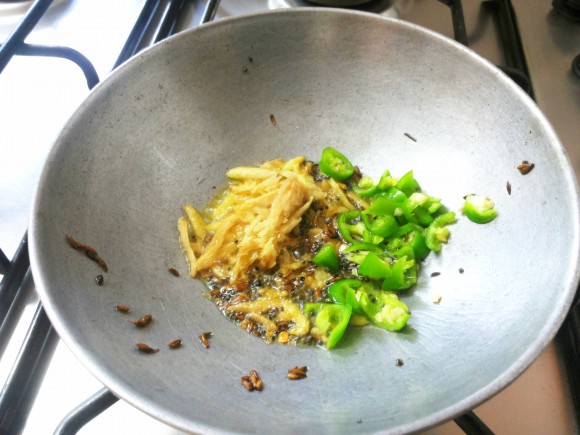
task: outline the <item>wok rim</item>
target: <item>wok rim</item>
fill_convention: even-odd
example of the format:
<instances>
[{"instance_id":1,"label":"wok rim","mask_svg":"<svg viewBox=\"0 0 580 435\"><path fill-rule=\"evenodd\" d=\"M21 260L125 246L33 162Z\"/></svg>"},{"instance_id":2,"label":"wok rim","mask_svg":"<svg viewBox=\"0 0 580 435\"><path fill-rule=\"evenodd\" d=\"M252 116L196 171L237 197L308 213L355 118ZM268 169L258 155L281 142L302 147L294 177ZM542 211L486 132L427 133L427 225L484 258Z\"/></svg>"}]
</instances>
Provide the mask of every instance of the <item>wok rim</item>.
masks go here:
<instances>
[{"instance_id":1,"label":"wok rim","mask_svg":"<svg viewBox=\"0 0 580 435\"><path fill-rule=\"evenodd\" d=\"M43 274L42 239L37 223L43 199L42 191L46 179L51 171L51 161L68 143L58 141L68 128L84 119L86 109L91 107L93 101L113 83L124 79L134 66L144 62L159 50L164 50L178 39L195 38L196 34L210 28L229 25L239 21L266 19L270 16L277 15L329 14L358 16L383 22L387 25L406 29L452 46L464 56L492 74L516 95L540 124L557 155L567 183L571 185L570 194L574 202L571 208L574 214L573 221L580 223L580 203L579 190L574 171L566 152L553 127L533 100L497 67L468 48L448 37L418 25L394 18L381 16L370 12L322 7L300 7L260 12L225 18L186 30L146 49L121 65L95 87L65 123L51 149L34 192L29 222L30 262L36 288L44 308L53 326L65 344L86 369L117 397L150 416L179 430L207 433L223 433L220 429L173 414L167 406L141 396L139 390L125 383L115 372L111 372L101 366L99 356L86 350L69 331L71 327L67 325L67 320L53 300L51 285ZM552 340L563 323L571 306L580 277L580 225L576 225L572 236L571 251L575 253L569 260L570 281L564 283L563 288L566 292L564 302L558 309L553 311L536 338L512 365L494 380L472 394L446 408L409 423L386 429L386 433L407 433L427 429L459 416L490 399L517 379L536 359Z\"/></svg>"}]
</instances>

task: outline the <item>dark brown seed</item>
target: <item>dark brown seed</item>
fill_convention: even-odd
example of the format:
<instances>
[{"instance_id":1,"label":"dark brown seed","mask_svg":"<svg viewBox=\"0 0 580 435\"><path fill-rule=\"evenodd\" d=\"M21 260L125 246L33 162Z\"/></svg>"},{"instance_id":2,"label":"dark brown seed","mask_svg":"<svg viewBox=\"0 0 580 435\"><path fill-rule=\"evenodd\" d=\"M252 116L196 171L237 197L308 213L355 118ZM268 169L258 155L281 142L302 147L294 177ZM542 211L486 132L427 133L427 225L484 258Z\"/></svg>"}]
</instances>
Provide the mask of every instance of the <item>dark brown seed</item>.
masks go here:
<instances>
[{"instance_id":1,"label":"dark brown seed","mask_svg":"<svg viewBox=\"0 0 580 435\"><path fill-rule=\"evenodd\" d=\"M509 196L510 194L511 196L512 187L510 182L508 180L506 184L506 188Z\"/></svg>"},{"instance_id":2,"label":"dark brown seed","mask_svg":"<svg viewBox=\"0 0 580 435\"><path fill-rule=\"evenodd\" d=\"M248 58L248 59L251 64L253 62L253 58L251 57Z\"/></svg>"},{"instance_id":3,"label":"dark brown seed","mask_svg":"<svg viewBox=\"0 0 580 435\"><path fill-rule=\"evenodd\" d=\"M117 305L115 306L116 310L121 312L126 313L130 311L130 308L128 306L122 305Z\"/></svg>"},{"instance_id":4,"label":"dark brown seed","mask_svg":"<svg viewBox=\"0 0 580 435\"><path fill-rule=\"evenodd\" d=\"M273 126L274 124L274 127L277 123L275 116L272 113L270 116L270 120Z\"/></svg>"},{"instance_id":5,"label":"dark brown seed","mask_svg":"<svg viewBox=\"0 0 580 435\"><path fill-rule=\"evenodd\" d=\"M418 142L417 141L413 136L408 133L404 133L405 136L414 142Z\"/></svg>"},{"instance_id":6,"label":"dark brown seed","mask_svg":"<svg viewBox=\"0 0 580 435\"><path fill-rule=\"evenodd\" d=\"M172 341L168 344L168 347L172 349L176 349L180 347L181 347L182 341L181 339L177 339Z\"/></svg>"},{"instance_id":7,"label":"dark brown seed","mask_svg":"<svg viewBox=\"0 0 580 435\"><path fill-rule=\"evenodd\" d=\"M439 272L432 272L430 276L432 277L436 277L442 274Z\"/></svg>"},{"instance_id":8,"label":"dark brown seed","mask_svg":"<svg viewBox=\"0 0 580 435\"><path fill-rule=\"evenodd\" d=\"M102 274L101 276L100 274L95 277L95 281L98 286L102 286L104 282L104 278Z\"/></svg>"},{"instance_id":9,"label":"dark brown seed","mask_svg":"<svg viewBox=\"0 0 580 435\"><path fill-rule=\"evenodd\" d=\"M152 320L152 315L148 314L146 315L145 315L139 319L135 320L130 320L131 323L138 327L144 327L148 325Z\"/></svg>"},{"instance_id":10,"label":"dark brown seed","mask_svg":"<svg viewBox=\"0 0 580 435\"><path fill-rule=\"evenodd\" d=\"M168 270L173 276L177 277L181 276L180 275L179 271L172 267L173 268L169 268Z\"/></svg>"},{"instance_id":11,"label":"dark brown seed","mask_svg":"<svg viewBox=\"0 0 580 435\"><path fill-rule=\"evenodd\" d=\"M212 332L202 332L199 337L199 339L202 344L206 349L209 348L209 343L208 339L212 334Z\"/></svg>"},{"instance_id":12,"label":"dark brown seed","mask_svg":"<svg viewBox=\"0 0 580 435\"><path fill-rule=\"evenodd\" d=\"M243 72L246 73L248 72L248 68L247 67L243 67Z\"/></svg>"},{"instance_id":13,"label":"dark brown seed","mask_svg":"<svg viewBox=\"0 0 580 435\"><path fill-rule=\"evenodd\" d=\"M150 353L155 353L159 351L159 349L155 349L144 343L137 343L136 346L139 351L145 353L152 354Z\"/></svg>"},{"instance_id":14,"label":"dark brown seed","mask_svg":"<svg viewBox=\"0 0 580 435\"><path fill-rule=\"evenodd\" d=\"M87 257L96 262L99 266L104 272L108 272L108 268L104 260L98 255L96 250L90 246L83 243L78 242L69 235L66 235L66 239L70 246L79 251L84 253Z\"/></svg>"},{"instance_id":15,"label":"dark brown seed","mask_svg":"<svg viewBox=\"0 0 580 435\"><path fill-rule=\"evenodd\" d=\"M534 169L535 165L534 163L529 163L529 162L525 160L521 163L523 164L518 165L517 168L522 175L525 175L532 171Z\"/></svg>"},{"instance_id":16,"label":"dark brown seed","mask_svg":"<svg viewBox=\"0 0 580 435\"><path fill-rule=\"evenodd\" d=\"M402 366L404 365L404 361L401 359L396 359L395 363L397 367L398 366Z\"/></svg>"},{"instance_id":17,"label":"dark brown seed","mask_svg":"<svg viewBox=\"0 0 580 435\"><path fill-rule=\"evenodd\" d=\"M459 273L463 274L464 273L464 269L462 268L457 269L459 270Z\"/></svg>"}]
</instances>

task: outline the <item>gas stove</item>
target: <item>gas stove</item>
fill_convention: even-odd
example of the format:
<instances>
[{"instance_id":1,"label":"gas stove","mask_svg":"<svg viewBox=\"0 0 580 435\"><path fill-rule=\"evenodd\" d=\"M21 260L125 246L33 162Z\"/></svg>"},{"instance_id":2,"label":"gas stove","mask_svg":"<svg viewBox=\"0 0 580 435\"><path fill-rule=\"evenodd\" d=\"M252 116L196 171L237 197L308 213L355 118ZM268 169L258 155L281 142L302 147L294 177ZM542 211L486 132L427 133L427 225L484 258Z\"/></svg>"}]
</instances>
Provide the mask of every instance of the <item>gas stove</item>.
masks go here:
<instances>
[{"instance_id":1,"label":"gas stove","mask_svg":"<svg viewBox=\"0 0 580 435\"><path fill-rule=\"evenodd\" d=\"M54 333L39 304L27 260L26 230L32 195L46 155L64 123L88 94L98 78L103 79L121 62L140 50L168 36L211 20L274 9L319 6L302 0L157 0L101 0L97 2L74 0L0 2L0 40L8 41L28 12L43 8L38 21L25 39L28 47L20 48L16 57L0 55L0 157L0 267L3 277L0 293L0 380L4 386L0 398L0 433L73 433L78 427L83 434L122 433L174 434L180 432L155 420L112 396L76 359ZM373 0L357 7L362 10L415 23L457 40L501 68L532 96L554 127L566 149L576 173L580 176L580 59L580 25L577 1L556 0L560 13L546 0ZM466 416L425 431L429 434L488 433L486 426L496 433L578 433L580 403L574 403L574 392L578 394L578 375L567 367L580 362L570 356L580 348L575 329L566 327L531 366L511 385ZM77 411L59 427L65 416L88 398L81 411ZM63 52L83 67L57 56Z\"/></svg>"}]
</instances>

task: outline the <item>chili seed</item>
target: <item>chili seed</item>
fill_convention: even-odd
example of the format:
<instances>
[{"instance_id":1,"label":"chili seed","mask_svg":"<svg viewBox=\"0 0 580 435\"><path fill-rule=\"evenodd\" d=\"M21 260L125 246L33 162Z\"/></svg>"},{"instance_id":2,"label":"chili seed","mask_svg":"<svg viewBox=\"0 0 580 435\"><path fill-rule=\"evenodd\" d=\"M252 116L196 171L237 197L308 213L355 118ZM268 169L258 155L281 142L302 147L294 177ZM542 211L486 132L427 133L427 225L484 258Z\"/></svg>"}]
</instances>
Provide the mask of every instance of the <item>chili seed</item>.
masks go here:
<instances>
[{"instance_id":1,"label":"chili seed","mask_svg":"<svg viewBox=\"0 0 580 435\"><path fill-rule=\"evenodd\" d=\"M100 274L95 277L95 281L98 286L102 286L104 282L104 278L102 274L101 276Z\"/></svg>"},{"instance_id":2,"label":"chili seed","mask_svg":"<svg viewBox=\"0 0 580 435\"><path fill-rule=\"evenodd\" d=\"M169 268L168 270L173 276L177 277L181 276L180 275L179 271L172 267L173 268Z\"/></svg>"},{"instance_id":3,"label":"chili seed","mask_svg":"<svg viewBox=\"0 0 580 435\"><path fill-rule=\"evenodd\" d=\"M155 353L159 351L159 349L155 349L144 343L137 343L136 346L139 351L145 353L152 354L150 353Z\"/></svg>"},{"instance_id":4,"label":"chili seed","mask_svg":"<svg viewBox=\"0 0 580 435\"><path fill-rule=\"evenodd\" d=\"M131 323L138 327L144 327L148 325L152 320L152 315L148 314L146 315L145 315L139 319L135 320L130 320Z\"/></svg>"},{"instance_id":5,"label":"chili seed","mask_svg":"<svg viewBox=\"0 0 580 435\"><path fill-rule=\"evenodd\" d=\"M121 312L126 313L130 311L130 308L128 306L122 305L116 305L115 308L116 310Z\"/></svg>"},{"instance_id":6,"label":"chili seed","mask_svg":"<svg viewBox=\"0 0 580 435\"><path fill-rule=\"evenodd\" d=\"M172 341L168 344L168 347L172 349L176 349L180 347L181 347L182 341L181 339L177 339Z\"/></svg>"}]
</instances>

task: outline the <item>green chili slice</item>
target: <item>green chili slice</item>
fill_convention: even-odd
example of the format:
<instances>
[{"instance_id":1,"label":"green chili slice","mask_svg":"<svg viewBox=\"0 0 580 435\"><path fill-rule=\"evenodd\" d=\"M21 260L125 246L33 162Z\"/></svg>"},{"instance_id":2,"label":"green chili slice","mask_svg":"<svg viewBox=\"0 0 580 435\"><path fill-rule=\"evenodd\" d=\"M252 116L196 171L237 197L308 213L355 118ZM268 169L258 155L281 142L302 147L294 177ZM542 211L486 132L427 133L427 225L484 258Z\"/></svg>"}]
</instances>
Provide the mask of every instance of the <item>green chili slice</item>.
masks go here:
<instances>
[{"instance_id":1,"label":"green chili slice","mask_svg":"<svg viewBox=\"0 0 580 435\"><path fill-rule=\"evenodd\" d=\"M364 292L360 292L360 303L363 310L371 322L378 327L394 332L403 328L407 323L410 316L408 307L393 294L389 292L373 291L368 293Z\"/></svg>"},{"instance_id":2,"label":"green chili slice","mask_svg":"<svg viewBox=\"0 0 580 435\"><path fill-rule=\"evenodd\" d=\"M357 210L352 210L350 211L344 212L338 215L337 220L337 227L341 236L346 242L351 243L368 242L365 239L365 235L370 233L366 228L364 224L361 220L361 212Z\"/></svg>"},{"instance_id":3,"label":"green chili slice","mask_svg":"<svg viewBox=\"0 0 580 435\"><path fill-rule=\"evenodd\" d=\"M306 303L304 306L304 312L311 320L313 324L310 332L313 336L318 337L328 349L334 348L342 338L347 327L352 313L352 309L350 305L319 303Z\"/></svg>"},{"instance_id":4,"label":"green chili slice","mask_svg":"<svg viewBox=\"0 0 580 435\"><path fill-rule=\"evenodd\" d=\"M321 248L313 258L312 261L316 264L327 268L334 272L339 271L339 259L336 253L335 249L333 245L328 243Z\"/></svg>"},{"instance_id":5,"label":"green chili slice","mask_svg":"<svg viewBox=\"0 0 580 435\"><path fill-rule=\"evenodd\" d=\"M351 186L352 190L358 195L363 198L370 198L374 196L378 191L378 186L374 184L371 178L367 176L363 176L358 183L353 183Z\"/></svg>"},{"instance_id":6,"label":"green chili slice","mask_svg":"<svg viewBox=\"0 0 580 435\"><path fill-rule=\"evenodd\" d=\"M404 193L408 196L412 195L411 194L420 190L420 186L414 177L413 171L409 171L399 179L395 186Z\"/></svg>"},{"instance_id":7,"label":"green chili slice","mask_svg":"<svg viewBox=\"0 0 580 435\"><path fill-rule=\"evenodd\" d=\"M441 250L443 243L447 243L450 236L450 231L446 226L453 223L456 221L455 212L449 212L436 217L434 220L427 228L425 232L425 237L426 245L433 251L437 252Z\"/></svg>"},{"instance_id":8,"label":"green chili slice","mask_svg":"<svg viewBox=\"0 0 580 435\"><path fill-rule=\"evenodd\" d=\"M364 313L357 297L357 291L362 288L369 285L357 279L343 279L332 284L328 289L328 294L333 302L340 304L350 305L352 309L353 314L363 315Z\"/></svg>"},{"instance_id":9,"label":"green chili slice","mask_svg":"<svg viewBox=\"0 0 580 435\"><path fill-rule=\"evenodd\" d=\"M490 198L484 195L480 195L470 194L465 197L465 202L463 206L463 214L470 220L475 223L482 224L490 222L497 217L498 213L493 202Z\"/></svg>"},{"instance_id":10,"label":"green chili slice","mask_svg":"<svg viewBox=\"0 0 580 435\"><path fill-rule=\"evenodd\" d=\"M347 157L332 147L326 147L323 151L319 165L322 173L338 181L344 181L354 174L355 169L354 167Z\"/></svg>"}]
</instances>

